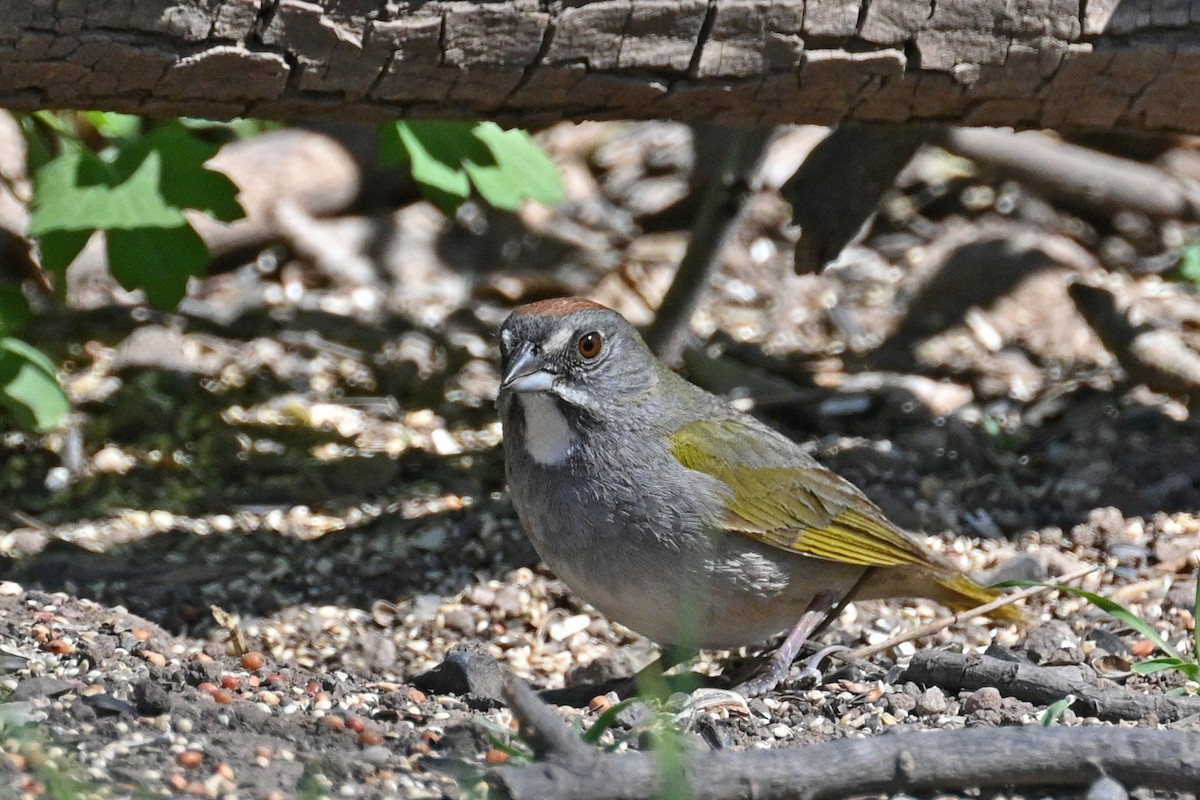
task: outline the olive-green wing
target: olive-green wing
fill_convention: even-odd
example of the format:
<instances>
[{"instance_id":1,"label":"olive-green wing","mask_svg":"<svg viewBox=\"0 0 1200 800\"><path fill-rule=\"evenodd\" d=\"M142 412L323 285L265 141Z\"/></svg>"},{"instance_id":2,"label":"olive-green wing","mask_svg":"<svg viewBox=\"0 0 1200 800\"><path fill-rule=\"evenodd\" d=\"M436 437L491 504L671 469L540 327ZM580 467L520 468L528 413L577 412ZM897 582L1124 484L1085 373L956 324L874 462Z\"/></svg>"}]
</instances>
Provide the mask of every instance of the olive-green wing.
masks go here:
<instances>
[{"instance_id":1,"label":"olive-green wing","mask_svg":"<svg viewBox=\"0 0 1200 800\"><path fill-rule=\"evenodd\" d=\"M947 569L933 554L885 519L882 513L851 484L805 456L790 442L734 421L688 423L669 437L672 453L683 466L709 475L725 483L732 492L726 508L726 527L770 545L814 557L850 564L884 567L917 564L941 571Z\"/></svg>"}]
</instances>

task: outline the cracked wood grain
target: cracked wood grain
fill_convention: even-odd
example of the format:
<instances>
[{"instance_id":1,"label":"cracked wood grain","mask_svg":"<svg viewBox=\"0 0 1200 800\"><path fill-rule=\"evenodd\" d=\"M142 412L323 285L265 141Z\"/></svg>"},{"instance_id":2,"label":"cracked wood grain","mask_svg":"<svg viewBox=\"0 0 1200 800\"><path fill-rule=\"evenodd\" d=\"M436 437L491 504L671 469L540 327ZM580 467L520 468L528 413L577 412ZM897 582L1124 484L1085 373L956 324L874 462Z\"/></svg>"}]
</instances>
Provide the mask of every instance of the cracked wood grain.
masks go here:
<instances>
[{"instance_id":1,"label":"cracked wood grain","mask_svg":"<svg viewBox=\"0 0 1200 800\"><path fill-rule=\"evenodd\" d=\"M1086 787L1103 774L1127 786L1192 792L1200 780L1200 734L1158 730L1107 728L1061 728L1019 727L910 733L843 740L797 747L754 751L685 751L679 765L687 796L700 800L814 800L884 793L1002 787ZM665 763L661 754L652 751L614 754L587 747L557 713L525 685L514 683L506 691L506 699L540 761L531 765L494 767L486 777L498 796L515 800L569 796L578 800L632 800L662 796Z\"/></svg>"},{"instance_id":2,"label":"cracked wood grain","mask_svg":"<svg viewBox=\"0 0 1200 800\"><path fill-rule=\"evenodd\" d=\"M161 115L253 116L282 119L321 117L369 121L405 116L486 117L532 125L561 119L662 118L741 124L928 121L1081 130L1103 128L1200 133L1200 103L1180 102L1200 93L1200 0L940 0L597 0L580 4L546 4L538 0L444 1L381 4L372 0L137 0L40 0L7 4L0 16L0 105L11 109L98 108Z\"/></svg>"}]
</instances>

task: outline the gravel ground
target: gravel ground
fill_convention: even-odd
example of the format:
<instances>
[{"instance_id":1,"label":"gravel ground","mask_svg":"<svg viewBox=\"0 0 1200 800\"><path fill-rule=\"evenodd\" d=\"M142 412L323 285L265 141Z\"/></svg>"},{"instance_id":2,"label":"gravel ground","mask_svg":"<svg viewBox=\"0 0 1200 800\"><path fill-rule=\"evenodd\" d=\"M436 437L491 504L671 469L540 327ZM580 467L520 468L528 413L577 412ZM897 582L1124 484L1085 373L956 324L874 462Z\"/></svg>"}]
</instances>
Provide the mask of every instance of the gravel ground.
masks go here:
<instances>
[{"instance_id":1,"label":"gravel ground","mask_svg":"<svg viewBox=\"0 0 1200 800\"><path fill-rule=\"evenodd\" d=\"M54 342L80 415L67 431L40 438L7 431L0 450L0 663L1 782L16 796L455 797L477 795L483 770L524 756L511 714L496 698L506 671L549 690L631 673L655 655L647 641L599 616L538 565L504 494L492 332L517 301L584 290L644 323L686 241L674 223L691 168L685 130L674 126L576 126L546 136L567 172L572 201L559 212L527 211L522 232L484 214L453 227L419 204L396 212L402 242L370 288L323 286L300 261L272 271L253 265L203 281L180 316L142 314L106 305L40 320L40 343ZM1073 307L1065 285L1080 278L1108 287L1144 317L1194 339L1200 331L1200 299L1189 285L1107 271L1088 253L1114 250L1106 223L1056 209L1018 188L931 151L910 168L862 244L821 275L791 275L786 210L769 193L759 197L692 327L705 346L690 355L688 373L791 434L963 567L994 578L1048 578L1096 565L1082 585L1129 606L1176 644L1195 632L1194 560L1200 548L1200 438L1187 404L1131 382ZM626 708L599 740L616 748L644 749L665 718L696 748L776 748L898 730L1036 724L1047 708L987 689L961 692L905 681L904 668L919 648L994 653L1046 666L1079 665L1085 683L1143 693L1196 689L1173 671L1138 677L1129 665L1153 654L1152 644L1083 600L1051 593L1030 601L1024 630L975 620L884 651L865 664L834 665L815 686L795 682L750 703L716 690ZM821 636L823 644L873 645L944 613L932 603L858 603ZM736 669L751 653L706 653L693 667L708 676ZM1171 722L1148 717L1119 724L1200 731L1197 716ZM587 728L612 701L561 711ZM1006 285L978 288L988 270L1026 270ZM1055 725L1114 725L1067 709ZM499 264L485 275L463 263ZM934 301L947 320L919 310ZM231 295L244 313L228 320Z\"/></svg>"}]
</instances>

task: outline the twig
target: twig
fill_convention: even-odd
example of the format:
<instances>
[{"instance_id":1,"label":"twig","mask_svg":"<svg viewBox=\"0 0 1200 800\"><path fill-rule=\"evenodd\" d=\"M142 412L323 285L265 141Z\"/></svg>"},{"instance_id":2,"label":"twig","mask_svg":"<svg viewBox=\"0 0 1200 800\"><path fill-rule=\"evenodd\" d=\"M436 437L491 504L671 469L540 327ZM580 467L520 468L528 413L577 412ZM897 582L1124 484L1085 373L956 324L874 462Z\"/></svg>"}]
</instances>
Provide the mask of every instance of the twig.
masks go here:
<instances>
[{"instance_id":1,"label":"twig","mask_svg":"<svg viewBox=\"0 0 1200 800\"><path fill-rule=\"evenodd\" d=\"M782 195L792 206L793 220L802 230L795 251L795 271L799 274L820 272L828 262L835 260L847 244L856 238L898 176L930 134L929 126L848 123L839 126L815 147L794 174L781 188Z\"/></svg>"},{"instance_id":2,"label":"twig","mask_svg":"<svg viewBox=\"0 0 1200 800\"><path fill-rule=\"evenodd\" d=\"M1120 728L1017 728L902 734L768 751L688 752L683 759L685 795L696 800L812 800L876 793L974 787L1085 787L1104 774L1128 786L1191 792L1200 782L1200 734ZM606 754L588 747L529 688L515 684L510 689L511 706L546 761L528 766L502 766L489 771L488 780L499 796L517 800L636 800L661 796L665 762L659 753Z\"/></svg>"},{"instance_id":3,"label":"twig","mask_svg":"<svg viewBox=\"0 0 1200 800\"><path fill-rule=\"evenodd\" d=\"M1117 306L1116 298L1107 289L1078 282L1069 285L1068 292L1080 313L1129 375L1152 390L1190 398L1200 403L1200 355L1185 344L1175 333L1146 324L1135 326Z\"/></svg>"},{"instance_id":4,"label":"twig","mask_svg":"<svg viewBox=\"0 0 1200 800\"><path fill-rule=\"evenodd\" d=\"M912 630L904 632L881 643L861 647L847 654L847 659L862 660L906 642L925 637L955 624L986 615L999 608L1053 589L1053 585L1030 587L998 598L988 603L963 612L958 612L943 618L938 619ZM1069 583L1080 579L1098 570L1100 567L1088 567L1061 577L1059 583Z\"/></svg>"},{"instance_id":5,"label":"twig","mask_svg":"<svg viewBox=\"0 0 1200 800\"><path fill-rule=\"evenodd\" d=\"M1102 212L1112 212L1129 209L1154 217L1195 219L1200 217L1200 192L1159 168L1062 142L1044 133L1034 132L1013 133L986 128L947 128L934 135L935 142L947 150L974 161L991 165L1001 172L1056 198Z\"/></svg>"},{"instance_id":6,"label":"twig","mask_svg":"<svg viewBox=\"0 0 1200 800\"><path fill-rule=\"evenodd\" d=\"M558 715L552 706L545 702L522 680L513 678L505 687L504 700L522 724L522 730L537 757L555 763L567 763L576 768L586 764L597 757L598 751L586 745Z\"/></svg>"},{"instance_id":7,"label":"twig","mask_svg":"<svg viewBox=\"0 0 1200 800\"><path fill-rule=\"evenodd\" d=\"M1020 662L1013 662L982 655L966 655L941 651L923 651L915 655L901 680L942 687L953 691L995 687L1004 695L1045 706L1072 694L1076 698L1071 707L1076 713L1108 720L1139 720L1153 714L1165 723L1200 713L1200 698L1139 694L1124 690L1099 688L1088 684L1086 677L1078 666L1042 667Z\"/></svg>"},{"instance_id":8,"label":"twig","mask_svg":"<svg viewBox=\"0 0 1200 800\"><path fill-rule=\"evenodd\" d=\"M719 175L708 185L693 225L689 244L670 286L646 335L647 341L658 356L668 363L675 364L680 361L686 343L690 318L719 261L724 245L738 225L749 188L749 180L774 132L774 127L733 129L726 132Z\"/></svg>"}]
</instances>

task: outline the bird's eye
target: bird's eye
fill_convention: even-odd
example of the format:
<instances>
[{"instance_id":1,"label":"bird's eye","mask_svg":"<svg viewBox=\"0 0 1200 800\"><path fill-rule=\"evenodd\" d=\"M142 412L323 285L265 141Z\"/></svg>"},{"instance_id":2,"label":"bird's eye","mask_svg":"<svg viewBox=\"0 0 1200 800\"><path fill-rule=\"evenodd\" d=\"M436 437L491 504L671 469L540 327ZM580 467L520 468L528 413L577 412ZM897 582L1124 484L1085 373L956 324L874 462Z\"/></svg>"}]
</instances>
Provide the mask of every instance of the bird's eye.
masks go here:
<instances>
[{"instance_id":1,"label":"bird's eye","mask_svg":"<svg viewBox=\"0 0 1200 800\"><path fill-rule=\"evenodd\" d=\"M579 353L586 359L594 359L600 354L603 344L603 338L599 332L593 331L585 334L578 339L577 348Z\"/></svg>"}]
</instances>

